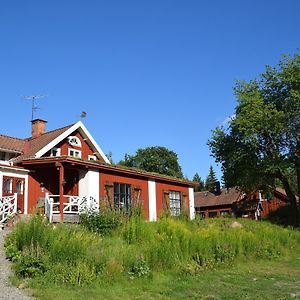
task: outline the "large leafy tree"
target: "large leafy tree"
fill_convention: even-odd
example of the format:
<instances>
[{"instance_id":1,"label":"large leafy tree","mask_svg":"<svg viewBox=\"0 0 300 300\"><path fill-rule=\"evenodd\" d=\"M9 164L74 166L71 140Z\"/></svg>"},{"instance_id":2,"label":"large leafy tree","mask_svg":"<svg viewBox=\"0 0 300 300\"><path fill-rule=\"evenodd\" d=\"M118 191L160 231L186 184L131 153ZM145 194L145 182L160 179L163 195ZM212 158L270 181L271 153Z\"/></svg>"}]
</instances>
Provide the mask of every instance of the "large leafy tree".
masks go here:
<instances>
[{"instance_id":1,"label":"large leafy tree","mask_svg":"<svg viewBox=\"0 0 300 300\"><path fill-rule=\"evenodd\" d=\"M125 154L124 160L120 161L119 164L124 166L133 167L147 171L171 176L179 178L183 178L182 170L178 162L178 158L176 153L164 147L159 146L150 147L142 148L137 150L135 155L131 155Z\"/></svg>"},{"instance_id":2,"label":"large leafy tree","mask_svg":"<svg viewBox=\"0 0 300 300\"><path fill-rule=\"evenodd\" d=\"M209 142L210 149L217 162L222 163L224 181L227 186L239 185L246 191L261 189L265 190L276 185L277 181L281 183L294 210L297 225L299 225L299 204L296 196L300 194L300 56L296 54L292 56L284 56L276 67L267 66L265 71L258 79L247 82L242 81L237 83L235 89L235 94L237 98L237 104L234 116L226 128L216 128Z\"/></svg>"}]
</instances>

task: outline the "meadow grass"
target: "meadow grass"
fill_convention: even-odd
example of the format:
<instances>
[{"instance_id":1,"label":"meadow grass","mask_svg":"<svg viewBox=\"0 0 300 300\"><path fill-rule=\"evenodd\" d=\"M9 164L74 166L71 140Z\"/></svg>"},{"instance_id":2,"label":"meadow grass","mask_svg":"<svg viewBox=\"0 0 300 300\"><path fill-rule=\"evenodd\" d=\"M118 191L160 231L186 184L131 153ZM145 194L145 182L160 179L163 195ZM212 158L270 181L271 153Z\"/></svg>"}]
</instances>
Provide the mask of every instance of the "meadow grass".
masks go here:
<instances>
[{"instance_id":1,"label":"meadow grass","mask_svg":"<svg viewBox=\"0 0 300 300\"><path fill-rule=\"evenodd\" d=\"M60 224L56 225L48 224L42 217L37 216L26 222L20 223L8 237L6 243L6 251L8 258L12 260L19 280L24 280L29 287L34 289L36 295L43 299L80 299L80 295L87 299L92 299L97 294L109 299L116 299L123 294L128 295L128 300L135 293L149 299L154 298L168 299L172 297L179 298L183 295L190 297L198 297L204 290L192 287L193 284L205 284L210 288L209 276L218 281L215 277L223 272L229 279L228 286L233 285L236 279L229 274L238 270L239 280L249 280L246 270L250 268L249 274L253 274L255 265L259 274L262 266L275 265L294 255L300 248L300 232L288 228L284 228L265 222L257 222L249 220L237 220L242 224L243 228L231 228L232 219L226 218L190 221L165 217L156 222L147 222L139 215L133 215L125 220L122 215L122 222L110 220L107 216L103 219L107 225L99 224L106 231L101 233L96 227L99 221L93 220L92 226L85 223L85 226ZM41 289L49 290L49 297L39 295ZM72 297L68 298L61 290L69 291ZM215 299L219 299L218 293L212 288ZM295 272L298 284L300 282L299 273ZM260 288L262 280L254 284ZM113 229L107 228L108 224L112 224ZM185 292L185 285L190 290ZM228 295L233 292L228 289ZM245 294L248 298L248 289Z\"/></svg>"}]
</instances>

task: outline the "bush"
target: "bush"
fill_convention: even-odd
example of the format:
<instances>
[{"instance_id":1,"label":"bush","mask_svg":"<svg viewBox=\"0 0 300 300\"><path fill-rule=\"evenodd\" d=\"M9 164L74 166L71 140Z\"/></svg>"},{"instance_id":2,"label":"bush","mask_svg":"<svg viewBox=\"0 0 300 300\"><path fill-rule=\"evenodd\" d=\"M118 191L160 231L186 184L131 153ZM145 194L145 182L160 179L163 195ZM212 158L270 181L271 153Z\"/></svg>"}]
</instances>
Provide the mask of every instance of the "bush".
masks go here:
<instances>
[{"instance_id":1,"label":"bush","mask_svg":"<svg viewBox=\"0 0 300 300\"><path fill-rule=\"evenodd\" d=\"M91 212L84 214L83 213L80 217L81 224L85 227L92 232L94 232L103 235L108 235L110 234L116 229L122 225L124 220L124 216L122 214L107 210L108 211L98 213L94 212Z\"/></svg>"}]
</instances>

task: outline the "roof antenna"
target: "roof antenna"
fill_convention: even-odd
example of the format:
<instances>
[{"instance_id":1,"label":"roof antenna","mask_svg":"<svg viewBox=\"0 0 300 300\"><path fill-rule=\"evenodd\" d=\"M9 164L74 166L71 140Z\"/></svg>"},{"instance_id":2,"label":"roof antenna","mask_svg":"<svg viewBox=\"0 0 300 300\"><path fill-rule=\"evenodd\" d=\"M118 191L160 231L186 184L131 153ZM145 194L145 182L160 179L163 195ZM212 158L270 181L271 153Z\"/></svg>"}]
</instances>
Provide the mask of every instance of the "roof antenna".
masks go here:
<instances>
[{"instance_id":1,"label":"roof antenna","mask_svg":"<svg viewBox=\"0 0 300 300\"><path fill-rule=\"evenodd\" d=\"M41 99L47 96L45 95L34 95L30 96L24 96L22 97L26 100L31 100L32 102L32 107L31 122L34 118L34 113L35 113L37 109L41 109L37 106L36 105L36 100Z\"/></svg>"}]
</instances>

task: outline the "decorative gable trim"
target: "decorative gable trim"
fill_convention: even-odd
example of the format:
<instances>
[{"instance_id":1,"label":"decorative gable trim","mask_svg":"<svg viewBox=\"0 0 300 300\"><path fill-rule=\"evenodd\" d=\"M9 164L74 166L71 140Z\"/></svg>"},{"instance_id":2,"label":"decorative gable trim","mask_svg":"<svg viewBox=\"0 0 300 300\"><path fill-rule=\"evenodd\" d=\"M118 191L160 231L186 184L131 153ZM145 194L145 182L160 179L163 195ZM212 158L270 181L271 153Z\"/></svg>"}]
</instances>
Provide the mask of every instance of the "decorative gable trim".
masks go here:
<instances>
[{"instance_id":1,"label":"decorative gable trim","mask_svg":"<svg viewBox=\"0 0 300 300\"><path fill-rule=\"evenodd\" d=\"M93 138L81 121L79 121L65 131L63 133L53 140L51 142L41 149L35 154L35 158L39 158L56 146L59 143L65 139L78 129L82 131L82 132L90 142L92 147L94 148L99 155L103 158L106 163L110 164L110 162L104 153Z\"/></svg>"}]
</instances>

